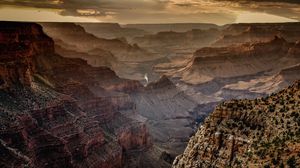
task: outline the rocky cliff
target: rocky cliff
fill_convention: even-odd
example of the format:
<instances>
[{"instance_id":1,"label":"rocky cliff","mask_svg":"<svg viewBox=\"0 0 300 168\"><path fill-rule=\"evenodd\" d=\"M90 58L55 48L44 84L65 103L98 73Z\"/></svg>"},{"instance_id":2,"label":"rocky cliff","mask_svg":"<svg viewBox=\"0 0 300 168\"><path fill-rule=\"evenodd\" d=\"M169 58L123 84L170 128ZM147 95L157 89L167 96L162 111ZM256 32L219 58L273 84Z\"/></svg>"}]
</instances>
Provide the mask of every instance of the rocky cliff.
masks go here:
<instances>
[{"instance_id":1,"label":"rocky cliff","mask_svg":"<svg viewBox=\"0 0 300 168\"><path fill-rule=\"evenodd\" d=\"M203 46L208 46L212 43L219 37L220 33L217 29L212 29L204 30L195 29L184 32L174 32L170 31L160 32L156 34L152 35L146 35L142 37L137 37L133 39L133 41L143 47L173 47L175 46L185 48L194 48L198 47L199 48Z\"/></svg>"},{"instance_id":2,"label":"rocky cliff","mask_svg":"<svg viewBox=\"0 0 300 168\"><path fill-rule=\"evenodd\" d=\"M55 40L56 44L62 46L61 42L71 45L76 46L76 50L80 52L90 53L95 51L99 56L103 53L97 52L97 49L101 49L112 53L118 60L123 61L136 61L149 60L153 59L153 55L146 51L140 48L136 45L130 45L126 40L118 39L109 39L99 38L92 34L86 32L82 26L72 23L41 23L46 33Z\"/></svg>"},{"instance_id":3,"label":"rocky cliff","mask_svg":"<svg viewBox=\"0 0 300 168\"><path fill-rule=\"evenodd\" d=\"M297 64L300 60L296 58L297 54L291 54L292 52L298 46L293 43L288 43L285 39L275 36L273 39L266 42L249 43L245 43L241 45L224 47L218 48L211 47L203 48L195 52L194 57L193 63L187 67L183 74L183 80L189 83L195 84L204 83L212 80L215 78L229 78L256 74L262 72L268 71L272 71L277 72L286 67Z\"/></svg>"},{"instance_id":4,"label":"rocky cliff","mask_svg":"<svg viewBox=\"0 0 300 168\"><path fill-rule=\"evenodd\" d=\"M144 36L142 35L150 34L144 30L135 28L127 28L122 27L117 23L80 23L80 25L84 27L86 30L86 31L96 35L98 37L107 39L124 38L130 40L135 37Z\"/></svg>"},{"instance_id":5,"label":"rocky cliff","mask_svg":"<svg viewBox=\"0 0 300 168\"><path fill-rule=\"evenodd\" d=\"M193 29L197 29L206 30L213 28L217 29L220 28L220 27L214 24L198 23L177 23L171 24L173 23L168 24L168 23L166 24L131 24L123 25L123 27L128 28L135 28L144 30L151 33L155 34L159 32L173 31L174 32L184 32L189 31Z\"/></svg>"},{"instance_id":6,"label":"rocky cliff","mask_svg":"<svg viewBox=\"0 0 300 168\"><path fill-rule=\"evenodd\" d=\"M79 58L87 60L88 64L94 66L94 67L105 66L112 68L120 77L129 79L138 80L142 81L145 73L151 74L152 65L156 63L160 57L160 56L151 52L141 48L135 44L129 44L125 38L117 39L108 39L100 38L95 35L91 33L86 31L81 25L73 23L41 23L45 31L50 37L54 39L55 45L55 52L64 57Z\"/></svg>"},{"instance_id":7,"label":"rocky cliff","mask_svg":"<svg viewBox=\"0 0 300 168\"><path fill-rule=\"evenodd\" d=\"M173 164L173 168L204 167L294 167L298 167L300 163L299 152L299 108L300 82L298 81L291 86L279 92L263 98L251 100L233 100L221 103L200 127L195 135L191 139L184 153L176 158Z\"/></svg>"},{"instance_id":8,"label":"rocky cliff","mask_svg":"<svg viewBox=\"0 0 300 168\"><path fill-rule=\"evenodd\" d=\"M36 27L36 25L27 24L23 24L13 23L7 24L1 23L0 41L0 45L1 51L0 50L1 58L0 72L1 80L1 87L2 89L11 87L17 84L23 85L30 86L32 78L31 78L30 74L35 71L35 67L32 61L32 57L36 55L47 55L47 53L54 53L53 43L52 39L51 39L45 35L41 35L41 29ZM15 29L15 27L19 27L19 29Z\"/></svg>"},{"instance_id":9,"label":"rocky cliff","mask_svg":"<svg viewBox=\"0 0 300 168\"><path fill-rule=\"evenodd\" d=\"M148 131L144 123L127 117L121 114L113 101L114 95L125 94L139 87L138 82L118 78L114 72L108 68L102 67L94 68L88 65L86 61L73 58L64 58L54 52L54 43L52 39L45 35L40 25L33 23L0 22L0 40L1 44L0 63L1 86L0 95L0 105L1 109L0 120L0 148L1 152L0 167L82 167L113 168L122 167L127 164L129 156L127 152L136 150L145 151L151 144Z\"/></svg>"},{"instance_id":10,"label":"rocky cliff","mask_svg":"<svg viewBox=\"0 0 300 168\"><path fill-rule=\"evenodd\" d=\"M217 46L226 46L240 44L247 42L264 42L268 41L274 37L275 36L279 36L285 38L287 41L292 42L299 40L299 32L300 24L298 23L280 23L282 24L274 23L268 23L270 24L262 23L255 24L251 23L251 24L244 23L242 24L234 24L226 26L225 25L226 28L221 32L223 32L219 39L212 45Z\"/></svg>"}]
</instances>

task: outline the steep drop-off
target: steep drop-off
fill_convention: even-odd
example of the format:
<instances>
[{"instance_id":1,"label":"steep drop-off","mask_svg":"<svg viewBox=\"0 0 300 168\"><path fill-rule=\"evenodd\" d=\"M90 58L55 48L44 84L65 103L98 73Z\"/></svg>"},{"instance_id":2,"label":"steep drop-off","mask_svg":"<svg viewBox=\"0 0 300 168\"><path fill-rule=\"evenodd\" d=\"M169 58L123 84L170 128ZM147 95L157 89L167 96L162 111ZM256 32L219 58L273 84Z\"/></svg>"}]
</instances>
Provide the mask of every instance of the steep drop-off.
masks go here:
<instances>
[{"instance_id":1,"label":"steep drop-off","mask_svg":"<svg viewBox=\"0 0 300 168\"><path fill-rule=\"evenodd\" d=\"M117 110L123 106L114 104L114 95L125 94L142 86L136 81L124 80L117 77L114 72L107 68L102 67L94 68L88 65L85 61L78 59L64 58L54 53L54 41L44 34L40 25L32 23L0 22L0 43L1 49L0 58L0 75L1 79L0 102L1 111L0 120L0 148L1 152L0 167L78 167L117 168L129 164L127 157L132 157L136 150L144 151L151 146L149 135L145 123L124 116Z\"/></svg>"},{"instance_id":2,"label":"steep drop-off","mask_svg":"<svg viewBox=\"0 0 300 168\"><path fill-rule=\"evenodd\" d=\"M279 92L264 98L249 100L233 100L225 102L216 107L215 111L210 115L200 127L197 133L191 139L184 153L176 158L173 164L173 168L208 167L274 167L298 167L300 163L299 152L300 152L299 143L299 139L300 133L299 129L300 119L299 110L300 82L298 81L291 86Z\"/></svg>"}]
</instances>

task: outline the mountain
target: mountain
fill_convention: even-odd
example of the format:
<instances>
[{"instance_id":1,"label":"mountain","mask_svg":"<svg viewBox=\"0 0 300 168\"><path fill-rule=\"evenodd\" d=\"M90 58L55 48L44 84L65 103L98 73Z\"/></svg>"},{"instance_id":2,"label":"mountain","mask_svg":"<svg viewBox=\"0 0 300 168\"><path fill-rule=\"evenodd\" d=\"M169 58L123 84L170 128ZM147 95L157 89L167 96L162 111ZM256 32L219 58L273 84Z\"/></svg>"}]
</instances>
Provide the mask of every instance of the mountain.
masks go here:
<instances>
[{"instance_id":1,"label":"mountain","mask_svg":"<svg viewBox=\"0 0 300 168\"><path fill-rule=\"evenodd\" d=\"M153 34L155 34L159 32L171 31L178 32L184 32L189 31L193 29L200 29L204 30L213 28L217 29L220 27L214 24L204 23L173 23L175 24L169 23L171 24L131 24L123 25L124 28L134 28L144 30Z\"/></svg>"},{"instance_id":2,"label":"mountain","mask_svg":"<svg viewBox=\"0 0 300 168\"><path fill-rule=\"evenodd\" d=\"M86 32L83 27L74 23L41 23L43 29L50 37L54 39L56 52L64 57L81 58L88 61L89 64L96 67L101 66L106 66L112 68L116 72L118 76L129 79L144 81L144 75L148 73L152 81L152 77L155 79L158 75L151 72L152 65L159 61L162 61L162 56L149 52L135 44L131 45L124 39L110 39L98 38L93 34Z\"/></svg>"},{"instance_id":3,"label":"mountain","mask_svg":"<svg viewBox=\"0 0 300 168\"><path fill-rule=\"evenodd\" d=\"M151 47L156 47L160 48L160 47L164 48L168 47L187 48L199 48L202 46L208 46L212 43L219 37L220 33L221 32L217 29L209 29L205 30L197 29L194 29L184 32L166 31L157 33L152 35L146 35L142 37L137 37L133 39L133 42L139 44L139 46L148 48Z\"/></svg>"},{"instance_id":4,"label":"mountain","mask_svg":"<svg viewBox=\"0 0 300 168\"><path fill-rule=\"evenodd\" d=\"M1 154L0 167L107 167L116 168L131 164L130 158L134 158L136 153L142 153L151 147L151 139L144 121L134 119L121 114L118 109L125 109L129 111L134 107L126 97L127 93L142 87L138 82L119 78L113 71L105 67L93 68L85 60L70 58L65 58L55 53L54 42L51 38L44 34L40 25L33 23L0 22L0 63L0 74L1 78L0 101L1 112L0 117L0 148Z\"/></svg>"},{"instance_id":5,"label":"mountain","mask_svg":"<svg viewBox=\"0 0 300 168\"><path fill-rule=\"evenodd\" d=\"M88 32L93 34L100 38L110 39L123 38L130 40L135 37L143 36L144 35L149 34L149 33L141 29L134 28L130 28L122 27L117 23L77 23L80 25Z\"/></svg>"},{"instance_id":6,"label":"mountain","mask_svg":"<svg viewBox=\"0 0 300 168\"><path fill-rule=\"evenodd\" d=\"M223 34L223 35L219 37L219 39L212 45L215 46L224 46L240 44L247 42L264 42L268 41L274 37L275 36L279 36L285 39L290 42L295 42L299 40L300 36L299 37L299 32L300 24L298 23L256 23L258 24L250 23L252 24L245 23L241 23L239 24L233 24L225 26L226 27L222 30Z\"/></svg>"},{"instance_id":7,"label":"mountain","mask_svg":"<svg viewBox=\"0 0 300 168\"><path fill-rule=\"evenodd\" d=\"M189 143L183 154L177 157L173 163L173 168L206 167L294 167L298 167L300 163L299 152L299 124L299 109L300 81L297 82L283 90L263 98L251 100L244 99L227 101L220 104L209 116L200 127L195 135L191 138Z\"/></svg>"},{"instance_id":8,"label":"mountain","mask_svg":"<svg viewBox=\"0 0 300 168\"><path fill-rule=\"evenodd\" d=\"M295 50L299 47L293 43L288 43L285 39L275 36L272 40L265 42L246 43L239 45L215 48L216 47L209 47L203 48L199 50L194 53L194 58L192 64L189 64L186 69L182 73L182 80L188 83L195 84L203 83L211 81L217 78L230 78L242 76L253 75L264 72L277 72L289 66L299 63L299 60L296 53L291 54L291 50Z\"/></svg>"},{"instance_id":9,"label":"mountain","mask_svg":"<svg viewBox=\"0 0 300 168\"><path fill-rule=\"evenodd\" d=\"M123 61L139 61L152 60L153 58L150 53L140 48L136 45L130 45L125 41L121 39L109 39L99 38L92 34L86 32L82 26L72 23L41 23L46 34L53 38L58 46L61 41L70 45L76 46L76 51L90 53L91 51L95 51L95 49L100 49L105 50L112 53L118 60Z\"/></svg>"}]
</instances>

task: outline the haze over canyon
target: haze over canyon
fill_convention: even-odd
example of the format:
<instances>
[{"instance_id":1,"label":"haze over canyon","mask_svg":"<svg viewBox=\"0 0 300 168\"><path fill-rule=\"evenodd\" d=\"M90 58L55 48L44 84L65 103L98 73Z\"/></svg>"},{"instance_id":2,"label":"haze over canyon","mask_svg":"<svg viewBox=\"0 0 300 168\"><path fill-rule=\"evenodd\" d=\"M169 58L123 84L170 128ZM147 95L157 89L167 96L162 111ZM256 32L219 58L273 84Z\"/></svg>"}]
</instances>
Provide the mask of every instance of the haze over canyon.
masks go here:
<instances>
[{"instance_id":1,"label":"haze over canyon","mask_svg":"<svg viewBox=\"0 0 300 168\"><path fill-rule=\"evenodd\" d=\"M282 167L296 168L300 165L300 3L295 0L266 0L262 1L250 0L241 1L215 0L153 0L99 1L65 0L45 1L2 0L0 9L0 168L173 168Z\"/></svg>"}]
</instances>

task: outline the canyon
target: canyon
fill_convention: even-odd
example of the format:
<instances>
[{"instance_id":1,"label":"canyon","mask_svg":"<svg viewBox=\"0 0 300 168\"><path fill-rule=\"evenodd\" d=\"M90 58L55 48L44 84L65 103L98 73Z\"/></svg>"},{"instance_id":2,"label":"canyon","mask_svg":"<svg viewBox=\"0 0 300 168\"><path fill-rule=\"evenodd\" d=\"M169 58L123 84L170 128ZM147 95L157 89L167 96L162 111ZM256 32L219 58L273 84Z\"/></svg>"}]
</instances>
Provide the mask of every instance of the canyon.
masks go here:
<instances>
[{"instance_id":1,"label":"canyon","mask_svg":"<svg viewBox=\"0 0 300 168\"><path fill-rule=\"evenodd\" d=\"M260 140L270 135L267 142L257 141L258 148L251 149L257 153L260 149L271 154L274 148L262 149L264 145L276 137L270 132L274 118L278 121L283 117L280 113L283 106L271 101L289 98L284 106L290 109L283 115L291 117L282 120L290 125L277 126L280 131L289 135L278 139L290 138L286 145L293 149L297 147L297 130L288 131L286 127L293 127L293 111L297 110L299 82L282 91L300 77L300 50L299 23L265 24L235 24L220 26L209 24L141 24L123 25L108 23L60 23L0 22L0 163L0 167L87 167L96 168L143 167L147 168L162 167L210 167L239 166L272 164L268 154L259 161L259 153L252 158L243 155L251 146L244 144L243 138L257 140L259 133ZM278 165L289 159L286 152L279 155L277 150ZM275 108L273 113L269 113L271 106ZM252 114L250 109L258 109L258 111Z\"/></svg>"},{"instance_id":2,"label":"canyon","mask_svg":"<svg viewBox=\"0 0 300 168\"><path fill-rule=\"evenodd\" d=\"M119 78L108 68L103 67L95 68L88 65L84 60L62 57L54 52L54 41L43 33L41 26L33 23L11 23L1 22L1 48L7 47L5 51L1 53L1 125L1 166L8 167L14 166L21 167L27 166L32 167L123 167L124 163L124 157L131 157L130 150L147 150L151 145L149 134L144 122L134 120L123 115L116 109L121 108L131 108L126 104L115 104L114 98L139 88L140 84L135 81L130 81ZM98 92L91 92L94 88ZM6 38L9 37L9 44Z\"/></svg>"}]
</instances>

